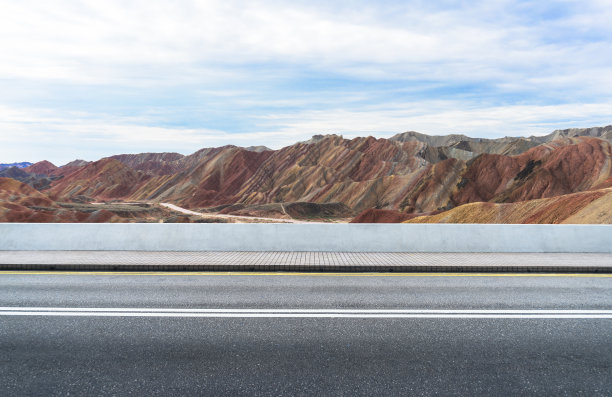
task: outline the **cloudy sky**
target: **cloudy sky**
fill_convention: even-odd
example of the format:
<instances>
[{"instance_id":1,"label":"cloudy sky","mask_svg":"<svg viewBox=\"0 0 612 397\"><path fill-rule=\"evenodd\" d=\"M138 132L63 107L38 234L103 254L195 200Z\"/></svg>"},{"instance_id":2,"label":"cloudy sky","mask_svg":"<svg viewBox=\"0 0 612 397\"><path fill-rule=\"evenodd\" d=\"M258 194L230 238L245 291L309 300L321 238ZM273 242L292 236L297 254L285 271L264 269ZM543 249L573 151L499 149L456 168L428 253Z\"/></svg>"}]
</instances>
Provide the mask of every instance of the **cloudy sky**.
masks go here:
<instances>
[{"instance_id":1,"label":"cloudy sky","mask_svg":"<svg viewBox=\"0 0 612 397\"><path fill-rule=\"evenodd\" d=\"M187 154L203 147L231 144L244 146L264 144L275 149L323 133L338 133L348 137L372 135L383 138L409 129L431 134L461 133L483 137L545 134L557 128L612 125L612 4L611 0L489 1L266 1L56 0L52 1L0 0L0 162L50 160L59 165L80 157L91 161L110 154L156 151L175 151Z\"/></svg>"}]
</instances>

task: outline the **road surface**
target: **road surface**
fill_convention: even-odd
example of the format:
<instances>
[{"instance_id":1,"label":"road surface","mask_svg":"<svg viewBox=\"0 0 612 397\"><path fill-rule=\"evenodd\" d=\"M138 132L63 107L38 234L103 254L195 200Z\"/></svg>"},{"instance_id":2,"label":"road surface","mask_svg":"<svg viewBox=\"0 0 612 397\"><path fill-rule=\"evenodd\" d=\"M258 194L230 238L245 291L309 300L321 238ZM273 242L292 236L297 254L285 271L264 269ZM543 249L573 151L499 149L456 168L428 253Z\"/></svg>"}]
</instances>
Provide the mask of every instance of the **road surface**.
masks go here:
<instances>
[{"instance_id":1,"label":"road surface","mask_svg":"<svg viewBox=\"0 0 612 397\"><path fill-rule=\"evenodd\" d=\"M405 395L610 395L612 390L612 275L477 275L344 274L318 275L259 273L242 274L214 273L124 273L0 272L0 395Z\"/></svg>"}]
</instances>

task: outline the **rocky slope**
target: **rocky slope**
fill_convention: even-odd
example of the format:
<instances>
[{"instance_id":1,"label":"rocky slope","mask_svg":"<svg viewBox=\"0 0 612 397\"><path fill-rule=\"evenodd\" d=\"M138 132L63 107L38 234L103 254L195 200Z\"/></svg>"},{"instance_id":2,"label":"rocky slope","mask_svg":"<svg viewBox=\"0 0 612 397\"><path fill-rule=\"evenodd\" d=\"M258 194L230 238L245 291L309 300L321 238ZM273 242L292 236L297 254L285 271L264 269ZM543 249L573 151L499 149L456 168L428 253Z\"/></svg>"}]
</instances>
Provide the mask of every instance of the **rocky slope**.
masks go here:
<instances>
[{"instance_id":1,"label":"rocky slope","mask_svg":"<svg viewBox=\"0 0 612 397\"><path fill-rule=\"evenodd\" d=\"M567 224L612 224L612 189L597 190L570 194L549 198L500 204L496 203L481 202L465 204L450 210L435 215L418 217L405 221L409 223L502 223L531 224L535 223L556 224L562 223Z\"/></svg>"},{"instance_id":2,"label":"rocky slope","mask_svg":"<svg viewBox=\"0 0 612 397\"><path fill-rule=\"evenodd\" d=\"M393 210L373 209L373 208L364 211L356 217L352 219L350 223L400 223L413 218L415 216L402 212Z\"/></svg>"},{"instance_id":3,"label":"rocky slope","mask_svg":"<svg viewBox=\"0 0 612 397\"><path fill-rule=\"evenodd\" d=\"M121 199L127 198L137 187L147 181L151 176L131 168L114 159L106 158L81 167L60 179L55 182L53 186L49 191L50 198L64 200L70 200L78 197L82 200L87 201Z\"/></svg>"},{"instance_id":4,"label":"rocky slope","mask_svg":"<svg viewBox=\"0 0 612 397\"><path fill-rule=\"evenodd\" d=\"M68 163L56 169L50 173L50 176L57 177L61 178L71 174L79 170L85 166L92 163L84 160L75 160Z\"/></svg>"},{"instance_id":5,"label":"rocky slope","mask_svg":"<svg viewBox=\"0 0 612 397\"><path fill-rule=\"evenodd\" d=\"M438 152L441 159L445 157L450 158L456 158L464 160L468 160L482 153L510 155L516 155L545 142L550 141L546 138L540 137L531 137L527 138L519 137L507 137L495 139L473 138L464 135L456 134L441 136L431 136L412 131L398 134L390 138L390 140L401 142L405 142L416 141L425 143L430 147L432 152Z\"/></svg>"},{"instance_id":6,"label":"rocky slope","mask_svg":"<svg viewBox=\"0 0 612 397\"><path fill-rule=\"evenodd\" d=\"M177 215L159 206L135 203L131 205L119 204L84 204L55 202L46 195L25 184L11 178L0 178L0 222L75 222L88 223L111 222L147 222L172 221Z\"/></svg>"},{"instance_id":7,"label":"rocky slope","mask_svg":"<svg viewBox=\"0 0 612 397\"><path fill-rule=\"evenodd\" d=\"M612 140L612 125L604 127L580 128L573 128L553 131L552 133L543 137L544 142L549 142L561 138L568 138L585 136L590 137L595 137L603 139L610 141Z\"/></svg>"},{"instance_id":8,"label":"rocky slope","mask_svg":"<svg viewBox=\"0 0 612 397\"><path fill-rule=\"evenodd\" d=\"M44 160L39 162L38 162L27 167L22 170L26 171L26 172L35 174L40 175L50 175L59 168L53 164L48 161Z\"/></svg>"},{"instance_id":9,"label":"rocky slope","mask_svg":"<svg viewBox=\"0 0 612 397\"><path fill-rule=\"evenodd\" d=\"M509 202L548 197L609 186L611 182L611 144L606 140L584 137L561 139L534 147L519 155L482 154L469 161L453 158L435 161L427 161L427 144L416 140L403 142L369 137L349 140L332 134L309 143L300 143L275 151L255 152L232 146L201 150L189 156L169 160L178 171L172 174L152 173L130 167L126 162L137 168L151 160L135 162L130 157L121 157L124 162L111 158L92 163L54 183L51 194L60 197L84 196L93 199L123 199L173 202L188 209L240 203L247 205L287 202L343 203L357 212L373 207L398 210L409 213L442 210L475 201Z\"/></svg>"},{"instance_id":10,"label":"rocky slope","mask_svg":"<svg viewBox=\"0 0 612 397\"><path fill-rule=\"evenodd\" d=\"M270 156L270 151L255 152L232 146L220 147L222 148L203 149L181 160L181 171L175 174L153 178L133 193L132 199L152 201L166 201L176 203L183 207L194 208L227 204L238 202L235 198L243 185L250 179L266 158Z\"/></svg>"},{"instance_id":11,"label":"rocky slope","mask_svg":"<svg viewBox=\"0 0 612 397\"><path fill-rule=\"evenodd\" d=\"M511 156L520 154L538 145L565 138L573 138L582 136L599 138L612 141L612 125L604 127L579 128L556 130L546 136L516 137L507 137L495 139L473 138L459 134L455 134L439 136L431 136L412 131L395 135L390 140L402 142L417 141L425 143L429 146L431 151L439 153L441 157L451 157L464 160L468 160L484 153L491 154L498 154Z\"/></svg>"},{"instance_id":12,"label":"rocky slope","mask_svg":"<svg viewBox=\"0 0 612 397\"><path fill-rule=\"evenodd\" d=\"M0 177L11 178L24 183L38 190L44 190L50 187L52 182L55 178L50 176L39 174L31 173L24 171L28 168L11 167L0 171Z\"/></svg>"},{"instance_id":13,"label":"rocky slope","mask_svg":"<svg viewBox=\"0 0 612 397\"><path fill-rule=\"evenodd\" d=\"M229 146L202 149L188 156L172 153L150 153L118 155L90 163L79 161L52 170L47 166L47 172L56 179L48 191L52 200L81 202L109 200L159 202L170 202L186 208L203 208L233 205L236 211L278 211L277 207L256 207L276 203L312 203L321 204L340 203L352 213L359 213L372 208L399 211L413 217L421 214L447 210L474 202L508 203L560 196L583 191L602 189L612 186L612 151L609 139L612 130L611 126L600 128L559 130L543 137L487 139L477 139L459 135L437 137L411 132L397 135L389 140L370 137L348 139L335 135L315 136L310 140L272 151L262 147L244 148Z\"/></svg>"},{"instance_id":14,"label":"rocky slope","mask_svg":"<svg viewBox=\"0 0 612 397\"><path fill-rule=\"evenodd\" d=\"M466 165L466 171L462 174L457 191L451 195L451 200L454 205L458 205L477 201L514 202L549 197L611 186L612 178L611 164L612 160L612 148L610 142L595 138L578 137L580 138L566 138L536 147L518 156L482 155Z\"/></svg>"},{"instance_id":15,"label":"rocky slope","mask_svg":"<svg viewBox=\"0 0 612 397\"><path fill-rule=\"evenodd\" d=\"M44 194L25 184L13 179L7 178L0 178L0 222L110 222L119 221L118 217L107 211L101 210L90 213L86 213L62 209L59 205Z\"/></svg>"},{"instance_id":16,"label":"rocky slope","mask_svg":"<svg viewBox=\"0 0 612 397\"><path fill-rule=\"evenodd\" d=\"M169 175L177 172L182 167L179 161L186 156L178 153L142 153L140 154L126 154L111 156L112 159L115 159L135 170L155 175Z\"/></svg>"}]
</instances>

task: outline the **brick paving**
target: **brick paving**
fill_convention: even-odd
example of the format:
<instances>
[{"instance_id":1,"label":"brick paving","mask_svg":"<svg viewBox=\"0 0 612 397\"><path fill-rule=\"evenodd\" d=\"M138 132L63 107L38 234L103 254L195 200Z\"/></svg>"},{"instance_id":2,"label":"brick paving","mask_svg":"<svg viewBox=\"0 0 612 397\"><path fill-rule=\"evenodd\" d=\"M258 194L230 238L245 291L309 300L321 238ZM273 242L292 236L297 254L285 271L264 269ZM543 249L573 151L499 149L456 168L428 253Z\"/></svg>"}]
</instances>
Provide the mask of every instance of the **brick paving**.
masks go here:
<instances>
[{"instance_id":1,"label":"brick paving","mask_svg":"<svg viewBox=\"0 0 612 397\"><path fill-rule=\"evenodd\" d=\"M260 271L399 272L600 272L612 273L612 254L558 253L399 253L329 252L191 252L117 251L0 251L0 270L114 270L137 271Z\"/></svg>"}]
</instances>

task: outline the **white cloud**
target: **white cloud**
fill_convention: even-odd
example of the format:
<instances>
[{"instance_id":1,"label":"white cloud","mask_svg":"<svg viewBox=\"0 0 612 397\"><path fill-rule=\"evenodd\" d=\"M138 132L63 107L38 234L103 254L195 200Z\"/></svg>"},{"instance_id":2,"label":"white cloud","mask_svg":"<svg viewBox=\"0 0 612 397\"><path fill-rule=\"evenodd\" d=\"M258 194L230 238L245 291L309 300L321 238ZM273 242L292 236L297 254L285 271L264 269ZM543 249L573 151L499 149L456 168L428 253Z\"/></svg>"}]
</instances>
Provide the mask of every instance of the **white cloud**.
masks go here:
<instances>
[{"instance_id":1,"label":"white cloud","mask_svg":"<svg viewBox=\"0 0 612 397\"><path fill-rule=\"evenodd\" d=\"M204 146L265 144L276 148L321 132L383 136L411 129L437 134L459 132L477 136L519 135L548 132L562 127L612 124L612 3L606 0L531 2L505 0L457 2L451 7L435 2L302 1L168 0L56 0L52 2L29 0L0 0L0 92L0 138L0 161L49 158L59 162L82 156L91 159L120 152L176 150L187 153ZM328 87L310 87L317 78L342 81ZM544 17L549 8L572 9L552 17ZM92 96L72 93L80 88ZM186 124L189 128L169 127Z\"/></svg>"},{"instance_id":2,"label":"white cloud","mask_svg":"<svg viewBox=\"0 0 612 397\"><path fill-rule=\"evenodd\" d=\"M231 133L201 128L178 128L149 126L146 119L106 117L75 113L58 116L47 110L29 110L0 107L0 131L11 131L4 137L0 157L1 162L49 160L57 164L64 164L76 158L92 160L115 154L126 153L177 151L186 155L204 147L213 147L231 144L240 146L263 145L276 149L304 140L315 134L337 133L346 137L365 136L387 137L410 129L434 135L462 133L477 137L525 136L547 134L555 129L575 127L587 127L609 123L605 117L612 104L576 104L529 106L520 105L465 109L459 101L434 101L426 103L404 103L385 108L372 107L362 111L339 110L309 111L262 116L249 133ZM591 125L593 119L598 123ZM26 147L24 141L30 142Z\"/></svg>"},{"instance_id":3,"label":"white cloud","mask_svg":"<svg viewBox=\"0 0 612 397\"><path fill-rule=\"evenodd\" d=\"M520 105L466 108L463 103L454 101L431 101L433 102L396 104L392 107L381 109L372 108L362 111L333 110L327 111L311 111L290 115L278 115L269 117L267 121L269 125L281 125L281 131L291 136L305 135L309 133L339 133L350 137L372 135L379 137L388 136L408 130L414 130L434 135L457 133L464 133L476 137L492 137L542 135L561 128L582 127L610 124L609 111L612 107L612 103L600 104L574 104L530 106ZM591 125L593 119L597 124Z\"/></svg>"},{"instance_id":4,"label":"white cloud","mask_svg":"<svg viewBox=\"0 0 612 397\"><path fill-rule=\"evenodd\" d=\"M504 15L508 2L495 2L496 6L475 2L464 8L430 10L417 6L401 7L402 12L390 19L382 19L372 7L356 11L340 5L336 8L310 7L294 2L248 1L120 1L116 0L35 2L24 0L19 2L5 1L0 4L0 50L3 55L0 74L19 78L63 80L92 83L121 82L125 85L142 79L179 81L186 73L196 81L216 79L224 66L266 62L304 64L334 72L350 71L368 78L397 78L401 76L478 80L502 77L525 70L533 73L552 62L558 65L575 64L578 59L590 58L590 63L580 62L582 66L609 65L611 44L604 41L586 47L581 43L550 43L547 36L552 29L578 29L586 23L581 15L547 25L528 25ZM598 14L609 14L612 7L593 4ZM152 64L157 68L150 77L146 71Z\"/></svg>"}]
</instances>

